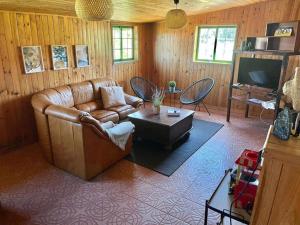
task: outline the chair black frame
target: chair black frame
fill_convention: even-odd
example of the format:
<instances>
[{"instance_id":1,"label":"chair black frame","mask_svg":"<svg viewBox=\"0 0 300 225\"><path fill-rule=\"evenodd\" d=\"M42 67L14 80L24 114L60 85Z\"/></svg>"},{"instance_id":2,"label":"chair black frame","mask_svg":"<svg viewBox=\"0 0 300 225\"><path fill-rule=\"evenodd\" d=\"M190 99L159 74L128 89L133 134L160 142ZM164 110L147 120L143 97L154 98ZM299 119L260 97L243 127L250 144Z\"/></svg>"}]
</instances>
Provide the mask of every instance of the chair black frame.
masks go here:
<instances>
[{"instance_id":1,"label":"chair black frame","mask_svg":"<svg viewBox=\"0 0 300 225\"><path fill-rule=\"evenodd\" d=\"M144 77L134 76L136 77L132 77L130 80L130 84L132 89L136 96L140 98L145 102L149 102L153 101L150 99L146 99L145 96L141 96L136 90L134 87L133 80L138 79L144 82L148 85L150 86L151 90L155 91L154 90L158 87L155 84L148 80L143 78Z\"/></svg>"},{"instance_id":2,"label":"chair black frame","mask_svg":"<svg viewBox=\"0 0 300 225\"><path fill-rule=\"evenodd\" d=\"M210 78L206 78L199 80L195 82L186 88L182 93L180 97L181 108L183 104L184 105L195 105L194 111L195 110L196 110L198 106L200 110L200 104L204 104L203 105L208 114L211 115L207 107L203 101L211 91L213 88L215 84L215 83L214 79ZM182 95L183 97L185 93L189 91L192 87L201 82L207 81L207 80L211 81L209 89L206 92L201 98L197 99L194 100L188 103L182 101Z\"/></svg>"}]
</instances>

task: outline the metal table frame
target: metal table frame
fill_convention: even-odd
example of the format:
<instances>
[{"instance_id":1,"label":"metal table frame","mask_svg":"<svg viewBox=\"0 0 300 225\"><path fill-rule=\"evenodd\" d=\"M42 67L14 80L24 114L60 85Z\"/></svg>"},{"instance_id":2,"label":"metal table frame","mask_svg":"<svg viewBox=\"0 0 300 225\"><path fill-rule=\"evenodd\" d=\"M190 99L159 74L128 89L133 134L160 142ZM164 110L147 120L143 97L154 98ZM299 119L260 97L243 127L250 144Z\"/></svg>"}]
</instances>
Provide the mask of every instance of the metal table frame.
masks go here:
<instances>
[{"instance_id":1,"label":"metal table frame","mask_svg":"<svg viewBox=\"0 0 300 225\"><path fill-rule=\"evenodd\" d=\"M206 200L205 207L205 212L204 225L207 225L208 219L208 211L209 209L220 214L221 216L221 220L219 224L222 224L224 217L230 217L234 220L241 222L241 223L249 225L250 221L246 220L242 215L232 212L230 216L230 210L229 212L230 207L230 205L228 209L222 209L216 208L210 205L217 192L226 181L227 176L230 176L230 172L233 170L231 169L225 171L225 174L218 186L214 192L209 200Z\"/></svg>"}]
</instances>

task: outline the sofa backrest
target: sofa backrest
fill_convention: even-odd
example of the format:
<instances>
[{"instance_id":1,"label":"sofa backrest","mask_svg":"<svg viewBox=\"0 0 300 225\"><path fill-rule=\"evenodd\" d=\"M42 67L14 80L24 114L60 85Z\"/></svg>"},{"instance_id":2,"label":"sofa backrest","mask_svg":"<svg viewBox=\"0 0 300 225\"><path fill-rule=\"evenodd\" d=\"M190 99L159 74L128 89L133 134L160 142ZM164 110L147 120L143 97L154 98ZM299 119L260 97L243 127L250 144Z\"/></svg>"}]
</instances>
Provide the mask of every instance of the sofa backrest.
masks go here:
<instances>
[{"instance_id":1,"label":"sofa backrest","mask_svg":"<svg viewBox=\"0 0 300 225\"><path fill-rule=\"evenodd\" d=\"M73 94L75 106L77 109L82 111L89 112L96 110L100 108L100 105L98 101L96 101L96 99L94 95L94 90L91 82L90 81L87 81L76 84L74 84L70 85Z\"/></svg>"},{"instance_id":2,"label":"sofa backrest","mask_svg":"<svg viewBox=\"0 0 300 225\"><path fill-rule=\"evenodd\" d=\"M32 105L34 109L43 113L48 106L53 104L68 107L73 107L74 105L74 101L71 89L69 86L64 86L60 87L54 88L44 90L32 96Z\"/></svg>"},{"instance_id":3,"label":"sofa backrest","mask_svg":"<svg viewBox=\"0 0 300 225\"><path fill-rule=\"evenodd\" d=\"M70 85L74 99L75 106L78 105L85 103L90 102L94 100L94 96L93 87L91 83L92 82L86 81L84 82L79 83L75 84L72 84Z\"/></svg>"},{"instance_id":4,"label":"sofa backrest","mask_svg":"<svg viewBox=\"0 0 300 225\"><path fill-rule=\"evenodd\" d=\"M101 97L101 93L100 89L101 87L105 87L118 86L117 82L113 80L105 79L104 79L98 78L100 79L95 79L90 81L92 84L94 90L94 94L95 98L100 100L101 101L102 101Z\"/></svg>"}]
</instances>

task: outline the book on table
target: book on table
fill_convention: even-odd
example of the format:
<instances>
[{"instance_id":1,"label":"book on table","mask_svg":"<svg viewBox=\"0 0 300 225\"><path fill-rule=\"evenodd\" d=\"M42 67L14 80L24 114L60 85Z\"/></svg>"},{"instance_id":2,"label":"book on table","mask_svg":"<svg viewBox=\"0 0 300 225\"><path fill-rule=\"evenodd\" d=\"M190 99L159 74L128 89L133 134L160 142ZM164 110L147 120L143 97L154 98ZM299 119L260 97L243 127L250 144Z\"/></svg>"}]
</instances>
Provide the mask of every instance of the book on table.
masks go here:
<instances>
[{"instance_id":1,"label":"book on table","mask_svg":"<svg viewBox=\"0 0 300 225\"><path fill-rule=\"evenodd\" d=\"M180 116L180 109L176 109L174 108L172 109L168 109L168 116L170 116L173 117L171 116L178 117Z\"/></svg>"}]
</instances>

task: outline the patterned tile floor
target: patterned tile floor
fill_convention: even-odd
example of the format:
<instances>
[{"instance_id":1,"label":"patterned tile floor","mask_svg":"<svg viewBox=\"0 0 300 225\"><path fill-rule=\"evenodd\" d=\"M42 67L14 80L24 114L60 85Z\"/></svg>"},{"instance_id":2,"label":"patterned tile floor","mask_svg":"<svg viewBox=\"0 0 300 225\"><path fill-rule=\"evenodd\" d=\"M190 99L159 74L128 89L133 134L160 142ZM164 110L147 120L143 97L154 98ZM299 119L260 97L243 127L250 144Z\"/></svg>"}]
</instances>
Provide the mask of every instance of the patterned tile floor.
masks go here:
<instances>
[{"instance_id":1,"label":"patterned tile floor","mask_svg":"<svg viewBox=\"0 0 300 225\"><path fill-rule=\"evenodd\" d=\"M60 170L46 163L39 152L39 146L35 144L11 151L0 156L0 199L2 206L0 210L0 225L28 224L51 225L76 225L113 224L120 225L133 224L192 225L203 224L204 210L204 202L212 193L223 175L225 170L232 166L235 159L244 148L261 149L268 129L267 125L254 118L245 119L238 115L233 116L230 123L226 123L224 112L220 111L214 111L210 117L204 112L197 112L196 118L224 123L226 125L198 151L187 160L170 178L137 165L125 160L120 161L112 167L89 182L84 181ZM217 215L210 213L209 224L215 225L218 219Z\"/></svg>"}]
</instances>

